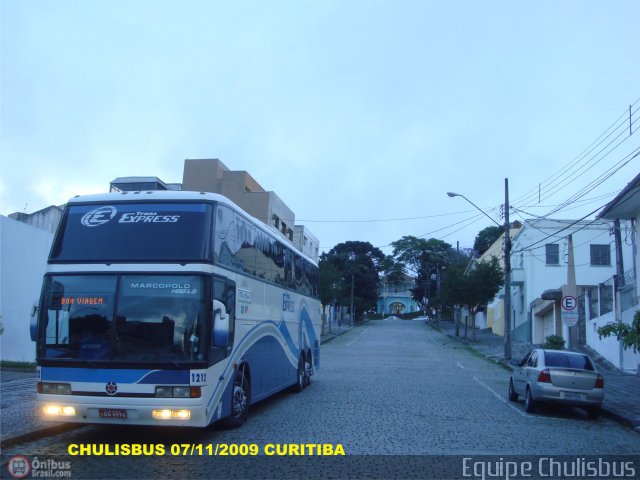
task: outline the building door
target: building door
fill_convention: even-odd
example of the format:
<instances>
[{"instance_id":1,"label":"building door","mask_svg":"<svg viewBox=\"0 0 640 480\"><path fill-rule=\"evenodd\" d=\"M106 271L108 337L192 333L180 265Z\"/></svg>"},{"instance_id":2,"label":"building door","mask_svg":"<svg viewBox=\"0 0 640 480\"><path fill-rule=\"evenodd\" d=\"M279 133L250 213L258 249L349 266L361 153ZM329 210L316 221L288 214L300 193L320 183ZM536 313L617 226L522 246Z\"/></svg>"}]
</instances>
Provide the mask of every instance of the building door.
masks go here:
<instances>
[{"instance_id":1,"label":"building door","mask_svg":"<svg viewBox=\"0 0 640 480\"><path fill-rule=\"evenodd\" d=\"M394 315L402 315L405 309L405 305L400 302L395 302L389 305L390 313Z\"/></svg>"}]
</instances>

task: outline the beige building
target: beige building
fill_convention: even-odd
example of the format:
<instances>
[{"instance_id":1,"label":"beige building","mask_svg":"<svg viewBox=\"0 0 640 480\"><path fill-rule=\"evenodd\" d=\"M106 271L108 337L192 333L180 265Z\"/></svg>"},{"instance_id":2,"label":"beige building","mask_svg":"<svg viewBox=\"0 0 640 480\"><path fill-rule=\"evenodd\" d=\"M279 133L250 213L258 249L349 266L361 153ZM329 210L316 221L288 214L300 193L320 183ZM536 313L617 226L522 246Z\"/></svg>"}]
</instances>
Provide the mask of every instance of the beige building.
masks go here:
<instances>
[{"instance_id":1,"label":"beige building","mask_svg":"<svg viewBox=\"0 0 640 480\"><path fill-rule=\"evenodd\" d=\"M293 241L294 245L301 251L318 262L320 244L316 236L304 225L294 225Z\"/></svg>"},{"instance_id":2,"label":"beige building","mask_svg":"<svg viewBox=\"0 0 640 480\"><path fill-rule=\"evenodd\" d=\"M304 225L295 225L295 213L272 191L266 191L247 171L232 171L218 159L186 159L184 165L182 184L168 184L156 177L120 177L111 182L109 191L177 190L217 193L225 196L251 215L277 230L300 250L317 262L319 258L319 241Z\"/></svg>"},{"instance_id":3,"label":"beige building","mask_svg":"<svg viewBox=\"0 0 640 480\"><path fill-rule=\"evenodd\" d=\"M251 215L267 224L272 226L293 242L295 246L316 261L319 257L319 241L307 228L301 225L295 225L295 213L272 191L266 191L247 171L232 171L218 159L186 159L184 165L182 189L190 191L201 191L221 194L228 198Z\"/></svg>"}]
</instances>

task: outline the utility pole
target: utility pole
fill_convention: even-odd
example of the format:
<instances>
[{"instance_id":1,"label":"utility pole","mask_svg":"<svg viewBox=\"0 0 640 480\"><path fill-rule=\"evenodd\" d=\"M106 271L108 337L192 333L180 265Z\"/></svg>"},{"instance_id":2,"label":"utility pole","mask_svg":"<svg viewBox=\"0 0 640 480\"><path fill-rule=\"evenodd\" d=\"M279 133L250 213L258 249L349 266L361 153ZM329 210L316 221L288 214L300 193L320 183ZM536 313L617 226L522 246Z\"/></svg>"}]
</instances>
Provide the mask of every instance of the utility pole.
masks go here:
<instances>
[{"instance_id":1,"label":"utility pole","mask_svg":"<svg viewBox=\"0 0 640 480\"><path fill-rule=\"evenodd\" d=\"M351 288L351 295L350 312L350 316L351 324L353 327L354 323L354 274L352 271Z\"/></svg>"},{"instance_id":2,"label":"utility pole","mask_svg":"<svg viewBox=\"0 0 640 480\"><path fill-rule=\"evenodd\" d=\"M509 212L509 198L508 179L505 177L505 196L504 215L505 219L504 228L504 273L505 277L504 282L505 289L504 308L504 356L506 360L511 359L511 281L510 277L511 265L511 261L510 257L511 249Z\"/></svg>"},{"instance_id":3,"label":"utility pole","mask_svg":"<svg viewBox=\"0 0 640 480\"><path fill-rule=\"evenodd\" d=\"M459 310L457 310L454 306L454 314L455 332L455 336L456 338L460 336L460 331L458 315L459 317ZM460 250L459 245L459 241L457 241L457 243L456 250L458 255L457 260L458 261Z\"/></svg>"},{"instance_id":4,"label":"utility pole","mask_svg":"<svg viewBox=\"0 0 640 480\"><path fill-rule=\"evenodd\" d=\"M622 318L621 290L625 283L624 269L622 253L622 245L620 225L620 219L614 219L614 235L616 259L616 274L614 278L615 311L614 313L616 322L621 323ZM619 364L621 369L623 368L624 360L623 344L619 340Z\"/></svg>"}]
</instances>

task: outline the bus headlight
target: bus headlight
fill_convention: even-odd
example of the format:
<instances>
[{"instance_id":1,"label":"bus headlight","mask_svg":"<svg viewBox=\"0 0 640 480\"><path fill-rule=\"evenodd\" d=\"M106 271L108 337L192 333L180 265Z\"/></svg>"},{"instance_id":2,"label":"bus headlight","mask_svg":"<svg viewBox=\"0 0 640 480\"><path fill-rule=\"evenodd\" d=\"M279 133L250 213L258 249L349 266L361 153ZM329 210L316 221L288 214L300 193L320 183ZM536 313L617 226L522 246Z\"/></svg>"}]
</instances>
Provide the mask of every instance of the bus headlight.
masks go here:
<instances>
[{"instance_id":1,"label":"bus headlight","mask_svg":"<svg viewBox=\"0 0 640 480\"><path fill-rule=\"evenodd\" d=\"M155 396L159 398L201 398L201 387L177 386L173 387L169 386L157 386L155 389Z\"/></svg>"},{"instance_id":2,"label":"bus headlight","mask_svg":"<svg viewBox=\"0 0 640 480\"><path fill-rule=\"evenodd\" d=\"M158 410L152 410L152 418L160 420L190 420L190 410L180 409L181 410L160 409Z\"/></svg>"},{"instance_id":3,"label":"bus headlight","mask_svg":"<svg viewBox=\"0 0 640 480\"><path fill-rule=\"evenodd\" d=\"M61 383L56 383L40 382L37 386L38 393L45 394L71 395L71 384Z\"/></svg>"},{"instance_id":4,"label":"bus headlight","mask_svg":"<svg viewBox=\"0 0 640 480\"><path fill-rule=\"evenodd\" d=\"M175 419L182 420L186 420L190 419L190 411L188 410L173 410L172 413L172 418Z\"/></svg>"},{"instance_id":5,"label":"bus headlight","mask_svg":"<svg viewBox=\"0 0 640 480\"><path fill-rule=\"evenodd\" d=\"M155 396L157 397L161 397L165 398L168 397L172 397L172 387L164 386L157 386L155 390Z\"/></svg>"},{"instance_id":6,"label":"bus headlight","mask_svg":"<svg viewBox=\"0 0 640 480\"><path fill-rule=\"evenodd\" d=\"M173 387L173 397L185 398L189 398L190 396L190 387Z\"/></svg>"},{"instance_id":7,"label":"bus headlight","mask_svg":"<svg viewBox=\"0 0 640 480\"><path fill-rule=\"evenodd\" d=\"M153 418L156 419L162 420L171 419L171 410L165 409L161 410L153 410L152 413Z\"/></svg>"},{"instance_id":8,"label":"bus headlight","mask_svg":"<svg viewBox=\"0 0 640 480\"><path fill-rule=\"evenodd\" d=\"M71 406L49 405L43 406L43 413L47 416L75 416L76 414L75 408Z\"/></svg>"}]
</instances>

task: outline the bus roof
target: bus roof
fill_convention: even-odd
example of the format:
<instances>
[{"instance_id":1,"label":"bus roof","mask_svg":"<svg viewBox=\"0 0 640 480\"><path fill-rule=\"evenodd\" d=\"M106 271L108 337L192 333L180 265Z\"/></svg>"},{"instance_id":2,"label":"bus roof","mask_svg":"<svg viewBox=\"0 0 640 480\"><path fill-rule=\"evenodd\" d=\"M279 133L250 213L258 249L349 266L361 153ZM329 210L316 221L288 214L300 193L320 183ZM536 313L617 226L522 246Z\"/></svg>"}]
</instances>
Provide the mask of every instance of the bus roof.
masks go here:
<instances>
[{"instance_id":1,"label":"bus roof","mask_svg":"<svg viewBox=\"0 0 640 480\"><path fill-rule=\"evenodd\" d=\"M220 194L208 192L157 190L159 191L136 191L114 192L98 194L78 195L69 200L67 204L106 203L111 203L167 201L206 201L219 203L228 206L237 212L250 218L255 224L257 228L281 241L285 241L293 249L312 263L316 265L316 261L300 250L293 243L290 239L281 234L281 232L274 227L266 224L248 213L228 198Z\"/></svg>"},{"instance_id":2,"label":"bus roof","mask_svg":"<svg viewBox=\"0 0 640 480\"><path fill-rule=\"evenodd\" d=\"M98 194L80 195L71 198L68 203L86 203L103 202L107 203L112 202L146 201L150 199L166 201L169 200L202 200L217 201L238 207L226 197L216 193L202 192L158 190L156 191L137 191L115 192Z\"/></svg>"}]
</instances>

